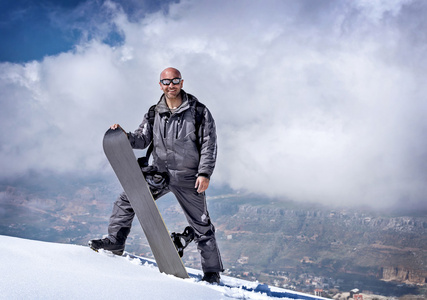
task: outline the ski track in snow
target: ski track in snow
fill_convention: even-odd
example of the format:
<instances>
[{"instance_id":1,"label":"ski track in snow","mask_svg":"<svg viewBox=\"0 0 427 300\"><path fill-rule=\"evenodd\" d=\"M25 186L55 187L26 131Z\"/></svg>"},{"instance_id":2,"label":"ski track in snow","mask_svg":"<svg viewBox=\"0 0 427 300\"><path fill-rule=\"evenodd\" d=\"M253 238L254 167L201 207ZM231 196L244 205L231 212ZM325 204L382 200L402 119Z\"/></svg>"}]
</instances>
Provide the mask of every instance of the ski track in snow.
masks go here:
<instances>
[{"instance_id":1,"label":"ski track in snow","mask_svg":"<svg viewBox=\"0 0 427 300\"><path fill-rule=\"evenodd\" d=\"M0 299L154 299L158 300L163 299L258 299L278 299L264 294L247 291L240 288L210 285L193 279L180 279L173 276L160 273L156 267L147 263L143 264L139 259L126 256L119 257L105 251L96 252L87 247L75 245L53 243L22 239L0 235ZM243 283L247 286L251 284L255 286L258 284L223 276L223 280L229 285L239 285ZM193 273L201 272L189 269Z\"/></svg>"}]
</instances>

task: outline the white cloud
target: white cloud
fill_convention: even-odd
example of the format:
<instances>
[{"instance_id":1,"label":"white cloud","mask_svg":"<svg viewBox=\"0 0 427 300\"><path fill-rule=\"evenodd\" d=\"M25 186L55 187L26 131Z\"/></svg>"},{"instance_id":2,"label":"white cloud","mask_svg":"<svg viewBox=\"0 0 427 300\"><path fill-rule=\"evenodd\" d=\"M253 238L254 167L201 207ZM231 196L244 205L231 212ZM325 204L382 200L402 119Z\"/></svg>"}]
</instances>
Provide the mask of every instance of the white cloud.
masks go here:
<instances>
[{"instance_id":1,"label":"white cloud","mask_svg":"<svg viewBox=\"0 0 427 300\"><path fill-rule=\"evenodd\" d=\"M412 0L397 0L393 1L383 0L374 1L364 0L355 0L355 6L360 8L363 12L371 21L375 22L379 22L385 15L389 14L392 16L397 16L400 12L403 6L407 5L415 1Z\"/></svg>"},{"instance_id":2,"label":"white cloud","mask_svg":"<svg viewBox=\"0 0 427 300\"><path fill-rule=\"evenodd\" d=\"M111 47L95 40L75 46L77 50L23 65L2 64L0 83L2 101L1 126L8 129L0 133L2 177L12 176L30 169L51 169L61 171L94 171L108 167L102 153L101 140L105 129L112 123L118 122L129 131L135 129L151 103L155 103L160 95L157 83L160 70L173 65L182 71L187 92L193 93L212 110L216 119L219 135L219 162L214 178L215 183L226 183L235 188L296 200L386 206L403 200L419 202L425 197L426 122L424 117L426 109L422 95L426 92L423 84L426 62L420 37L411 39L402 24L421 22L425 9L409 16L404 8L420 4L415 1L395 2L393 6L378 5L373 8L363 1L352 3L323 2L314 7L305 2L267 1L224 1L213 3L209 1L183 1L169 5L169 13L161 12L150 14L138 22L130 22L119 7L111 4L104 7L112 17L110 21L125 37L124 44ZM403 40L411 42L411 47L397 42ZM366 18L375 18L375 22L365 23ZM408 59L416 64L405 65Z\"/></svg>"}]
</instances>

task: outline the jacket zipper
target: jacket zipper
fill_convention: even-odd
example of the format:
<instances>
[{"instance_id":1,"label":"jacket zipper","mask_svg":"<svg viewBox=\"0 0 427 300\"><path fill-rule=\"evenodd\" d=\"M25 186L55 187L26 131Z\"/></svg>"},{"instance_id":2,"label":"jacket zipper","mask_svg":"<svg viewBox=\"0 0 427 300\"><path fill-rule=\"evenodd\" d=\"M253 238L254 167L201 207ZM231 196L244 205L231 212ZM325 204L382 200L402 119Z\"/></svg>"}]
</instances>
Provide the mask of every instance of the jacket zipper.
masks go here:
<instances>
[{"instance_id":1,"label":"jacket zipper","mask_svg":"<svg viewBox=\"0 0 427 300\"><path fill-rule=\"evenodd\" d=\"M178 120L176 128L176 141L178 139L179 127L180 127L181 119L182 118L178 118Z\"/></svg>"},{"instance_id":2,"label":"jacket zipper","mask_svg":"<svg viewBox=\"0 0 427 300\"><path fill-rule=\"evenodd\" d=\"M166 116L165 115L164 130L164 139L166 139L167 123L168 125L169 120L170 119Z\"/></svg>"}]
</instances>

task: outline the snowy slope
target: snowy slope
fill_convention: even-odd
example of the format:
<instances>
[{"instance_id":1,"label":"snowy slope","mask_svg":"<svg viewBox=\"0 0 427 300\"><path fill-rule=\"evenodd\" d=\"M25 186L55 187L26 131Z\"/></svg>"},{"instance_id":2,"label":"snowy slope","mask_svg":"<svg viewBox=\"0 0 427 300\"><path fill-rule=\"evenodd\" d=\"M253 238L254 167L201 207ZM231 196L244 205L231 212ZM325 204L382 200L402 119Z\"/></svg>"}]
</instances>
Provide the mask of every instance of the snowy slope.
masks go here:
<instances>
[{"instance_id":1,"label":"snowy slope","mask_svg":"<svg viewBox=\"0 0 427 300\"><path fill-rule=\"evenodd\" d=\"M157 299L228 299L232 298L243 299L277 299L263 294L251 292L240 289L221 286L214 286L191 279L180 279L160 273L156 267L141 263L139 259L115 256L106 252L97 253L84 246L50 243L9 237L0 235L0 299Z\"/></svg>"}]
</instances>

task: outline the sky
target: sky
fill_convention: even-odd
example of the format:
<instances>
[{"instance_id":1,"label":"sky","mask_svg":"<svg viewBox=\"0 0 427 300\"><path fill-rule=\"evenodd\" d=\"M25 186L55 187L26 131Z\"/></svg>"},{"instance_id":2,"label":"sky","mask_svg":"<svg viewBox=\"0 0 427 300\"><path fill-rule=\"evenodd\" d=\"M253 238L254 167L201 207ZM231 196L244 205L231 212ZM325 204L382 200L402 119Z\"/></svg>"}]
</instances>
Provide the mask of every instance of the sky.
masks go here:
<instances>
[{"instance_id":1,"label":"sky","mask_svg":"<svg viewBox=\"0 0 427 300\"><path fill-rule=\"evenodd\" d=\"M231 287L211 285L191 279L182 279L161 273L154 265L142 264L140 260L122 256L116 256L106 251L96 252L87 247L72 245L50 243L4 236L0 236L0 269L2 276L0 283L1 299L101 299L143 299L162 300L171 299L171 294L176 299L201 299L205 300L232 299L249 299L258 300L279 299L265 294L246 291L237 287L241 285L254 289L258 283L222 276L222 281ZM293 291L270 287L272 292L309 296ZM194 274L200 274L201 271L187 269ZM311 296L316 299L326 299L318 297Z\"/></svg>"},{"instance_id":2,"label":"sky","mask_svg":"<svg viewBox=\"0 0 427 300\"><path fill-rule=\"evenodd\" d=\"M216 121L219 148L217 165L211 184L281 199L332 205L427 209L427 108L425 80L427 71L427 3L421 0L283 1L195 1L26 1L1 1L0 8L0 126L0 180L18 178L30 173L112 175L102 150L102 136L111 124L118 123L129 132L136 129L150 105L156 103L161 94L158 82L159 73L169 65L180 69L184 80L184 89L194 95L210 109Z\"/></svg>"}]
</instances>

